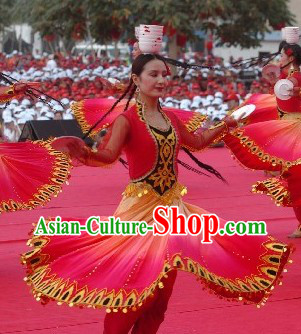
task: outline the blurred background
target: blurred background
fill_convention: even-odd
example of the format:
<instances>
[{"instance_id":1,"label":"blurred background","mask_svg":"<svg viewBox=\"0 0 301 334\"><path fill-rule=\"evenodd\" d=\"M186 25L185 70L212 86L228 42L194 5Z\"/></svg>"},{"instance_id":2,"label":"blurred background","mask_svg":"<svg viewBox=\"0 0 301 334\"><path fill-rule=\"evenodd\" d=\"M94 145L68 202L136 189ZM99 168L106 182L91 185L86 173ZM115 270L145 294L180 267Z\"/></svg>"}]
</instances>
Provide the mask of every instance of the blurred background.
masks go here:
<instances>
[{"instance_id":1,"label":"blurred background","mask_svg":"<svg viewBox=\"0 0 301 334\"><path fill-rule=\"evenodd\" d=\"M131 52L135 41L134 28L140 24L153 24L164 25L164 40L162 54L179 60L213 67L213 69L191 70L174 70L165 97L162 101L163 106L197 111L209 117L209 122L215 122L253 93L269 93L270 85L261 78L261 69L260 65L238 68L231 65L237 60L263 56L277 51L281 38L281 28L290 25L301 26L301 0L193 0L167 0L163 1L131 0L47 0L0 0L0 71L18 80L40 82L40 89L60 101L62 105L53 100L49 106L24 96L15 100L8 105L3 104L0 110L1 140L17 141L25 123L32 120L72 119L71 102L88 98L117 97L119 93L114 86L115 82L128 83L132 59Z\"/></svg>"}]
</instances>

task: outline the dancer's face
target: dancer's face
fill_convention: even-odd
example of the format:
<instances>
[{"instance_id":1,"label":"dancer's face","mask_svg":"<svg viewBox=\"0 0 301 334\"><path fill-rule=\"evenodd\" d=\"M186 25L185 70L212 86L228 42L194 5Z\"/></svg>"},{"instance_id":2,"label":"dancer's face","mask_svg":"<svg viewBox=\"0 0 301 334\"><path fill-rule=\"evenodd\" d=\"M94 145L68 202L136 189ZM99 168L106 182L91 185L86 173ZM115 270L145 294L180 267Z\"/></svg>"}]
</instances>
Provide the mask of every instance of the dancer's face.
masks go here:
<instances>
[{"instance_id":1,"label":"dancer's face","mask_svg":"<svg viewBox=\"0 0 301 334\"><path fill-rule=\"evenodd\" d=\"M143 70L139 77L133 74L133 78L134 82L139 88L141 93L147 96L157 98L164 96L167 84L167 69L164 63L161 60L155 59L150 61L145 65Z\"/></svg>"},{"instance_id":2,"label":"dancer's face","mask_svg":"<svg viewBox=\"0 0 301 334\"><path fill-rule=\"evenodd\" d=\"M293 60L294 58L295 57L286 55L286 53L282 51L280 61L280 65L281 67L285 66ZM287 69L288 70L290 66L288 66L284 69Z\"/></svg>"},{"instance_id":3,"label":"dancer's face","mask_svg":"<svg viewBox=\"0 0 301 334\"><path fill-rule=\"evenodd\" d=\"M132 55L133 59L135 59L141 54L142 54L141 50L140 50L138 42L135 42L133 46Z\"/></svg>"}]
</instances>

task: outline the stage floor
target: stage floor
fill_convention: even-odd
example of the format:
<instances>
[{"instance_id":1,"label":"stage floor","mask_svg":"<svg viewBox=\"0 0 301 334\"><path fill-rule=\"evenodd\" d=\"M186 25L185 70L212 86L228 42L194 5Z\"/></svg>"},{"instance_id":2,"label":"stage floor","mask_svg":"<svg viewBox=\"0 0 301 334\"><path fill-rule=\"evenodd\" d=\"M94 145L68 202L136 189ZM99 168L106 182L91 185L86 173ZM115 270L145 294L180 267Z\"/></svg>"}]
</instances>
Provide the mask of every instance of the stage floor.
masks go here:
<instances>
[{"instance_id":1,"label":"stage floor","mask_svg":"<svg viewBox=\"0 0 301 334\"><path fill-rule=\"evenodd\" d=\"M205 334L255 334L259 332L267 334L279 334L286 333L297 334L301 333L301 324L299 318L301 310L301 240L291 240L286 237L298 226L292 209L276 207L268 197L261 195L255 195L250 192L251 184L258 180L265 178L262 172L255 172L243 169L231 158L228 150L224 148L208 149L197 157L218 169L230 184L225 184L213 177L199 176L179 166L179 181L189 188L184 200L204 208L228 220L263 220L267 222L268 233L285 242L293 242L297 248L293 256L293 264L288 267L288 272L284 274L283 285L277 287L265 306L259 309L252 305L243 305L239 303L232 303L219 299L205 291L192 275L180 272L178 276L166 315L166 319L158 333L188 334L192 333ZM65 186L62 193L45 207L32 211L17 212L0 215L0 287L1 291L0 308L0 333L67 334L102 333L104 311L99 310L71 308L67 306L57 306L54 302L44 306L34 300L23 280L25 272L20 264L19 255L28 249L26 245L27 236L33 224L41 215L45 216L86 217L92 215L108 215L112 214L121 198L121 194L128 181L127 171L121 164L117 164L111 169L85 167L73 168L69 186ZM186 161L186 157L180 156Z\"/></svg>"}]
</instances>

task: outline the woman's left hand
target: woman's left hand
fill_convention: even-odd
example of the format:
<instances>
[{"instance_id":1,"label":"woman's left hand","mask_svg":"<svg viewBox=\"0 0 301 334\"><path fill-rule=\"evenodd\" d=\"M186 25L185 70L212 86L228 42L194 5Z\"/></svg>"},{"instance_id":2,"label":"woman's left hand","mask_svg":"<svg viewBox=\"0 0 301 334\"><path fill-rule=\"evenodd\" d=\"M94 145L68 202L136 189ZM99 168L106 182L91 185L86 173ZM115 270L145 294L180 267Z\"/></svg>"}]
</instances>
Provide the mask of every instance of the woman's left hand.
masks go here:
<instances>
[{"instance_id":1,"label":"woman's left hand","mask_svg":"<svg viewBox=\"0 0 301 334\"><path fill-rule=\"evenodd\" d=\"M234 128L238 126L238 121L232 117L230 116L226 116L223 120L227 125L230 128Z\"/></svg>"},{"instance_id":2,"label":"woman's left hand","mask_svg":"<svg viewBox=\"0 0 301 334\"><path fill-rule=\"evenodd\" d=\"M301 87L297 86L294 86L293 88L289 90L289 95L292 96L297 97L301 97Z\"/></svg>"}]
</instances>

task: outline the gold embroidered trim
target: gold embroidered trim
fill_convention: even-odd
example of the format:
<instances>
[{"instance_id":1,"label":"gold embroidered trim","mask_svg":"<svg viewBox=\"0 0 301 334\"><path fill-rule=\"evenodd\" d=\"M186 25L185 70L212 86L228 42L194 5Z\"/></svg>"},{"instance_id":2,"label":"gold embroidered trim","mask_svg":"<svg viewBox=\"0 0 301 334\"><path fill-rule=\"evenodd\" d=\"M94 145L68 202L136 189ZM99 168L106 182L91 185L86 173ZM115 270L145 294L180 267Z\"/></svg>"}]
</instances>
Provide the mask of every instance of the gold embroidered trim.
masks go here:
<instances>
[{"instance_id":1,"label":"gold embroidered trim","mask_svg":"<svg viewBox=\"0 0 301 334\"><path fill-rule=\"evenodd\" d=\"M85 116L84 107L85 100L81 100L83 101L75 102L71 105L71 109L76 119L80 126L82 131L84 134L88 132L93 125L88 123ZM89 135L92 139L96 139L95 138L99 133L102 129L109 127L109 123L105 123L102 127L98 127L92 131Z\"/></svg>"},{"instance_id":2,"label":"gold embroidered trim","mask_svg":"<svg viewBox=\"0 0 301 334\"><path fill-rule=\"evenodd\" d=\"M172 203L174 199L176 199L187 194L187 188L179 183L178 182L173 185L173 187L168 190L162 195L158 194L153 188L152 186L144 181L144 182L129 183L122 194L123 195L127 197L141 197L148 194L150 192L160 199L166 205L168 205Z\"/></svg>"},{"instance_id":3,"label":"gold embroidered trim","mask_svg":"<svg viewBox=\"0 0 301 334\"><path fill-rule=\"evenodd\" d=\"M189 151L194 152L201 152L213 146L218 143L220 143L223 138L229 133L227 124L223 121L222 121L213 126L210 127L209 130L212 130L220 127L224 125L226 125L226 127L224 131L223 131L219 134L217 136L210 144L206 146L201 149L198 149L185 144L181 144L181 147L187 148Z\"/></svg>"},{"instance_id":4,"label":"gold embroidered trim","mask_svg":"<svg viewBox=\"0 0 301 334\"><path fill-rule=\"evenodd\" d=\"M280 121L281 120L301 120L301 112L287 112L283 110L278 107L277 108Z\"/></svg>"},{"instance_id":5,"label":"gold embroidered trim","mask_svg":"<svg viewBox=\"0 0 301 334\"><path fill-rule=\"evenodd\" d=\"M193 116L188 122L184 124L188 131L190 132L194 132L201 127L203 123L207 120L207 116L201 114L197 112L193 112Z\"/></svg>"},{"instance_id":6,"label":"gold embroidered trim","mask_svg":"<svg viewBox=\"0 0 301 334\"><path fill-rule=\"evenodd\" d=\"M141 122L143 122L149 134L153 140L155 145L155 157L153 165L151 169L147 173L140 177L136 179L132 179L133 182L137 182L142 181L149 175L154 171L158 163L159 154L159 150L158 143L150 127L147 123L144 118L143 111L143 106L141 102L137 100L136 106L136 110L138 117L139 118ZM173 157L173 161L174 171L176 171L175 162L178 150L179 150L178 143L179 142L177 132L175 128L173 127L172 123L165 113L161 111L162 115L165 119L170 125L172 129L172 131L175 135L176 140L174 153Z\"/></svg>"},{"instance_id":7,"label":"gold embroidered trim","mask_svg":"<svg viewBox=\"0 0 301 334\"><path fill-rule=\"evenodd\" d=\"M293 161L289 161L273 156L270 155L263 150L260 146L256 145L256 143L247 136L245 135L244 134L243 130L237 129L231 132L231 134L239 139L241 144L245 147L247 147L249 152L252 154L256 155L262 162L269 163L274 167L278 165L282 167L282 169L288 169L294 165L296 165L301 164L301 158L297 160Z\"/></svg>"},{"instance_id":8,"label":"gold embroidered trim","mask_svg":"<svg viewBox=\"0 0 301 334\"><path fill-rule=\"evenodd\" d=\"M89 124L86 119L84 110L84 106L85 100L83 100L78 102L74 102L71 107L73 113L83 132L84 133L88 132L91 127L94 124ZM207 120L207 116L194 112L192 117L185 125L189 132L193 132L200 128L203 122ZM110 123L106 123L100 128L94 129L89 136L90 137L94 138L101 130L108 127Z\"/></svg>"},{"instance_id":9,"label":"gold embroidered trim","mask_svg":"<svg viewBox=\"0 0 301 334\"><path fill-rule=\"evenodd\" d=\"M32 194L32 197L26 202L18 202L11 199L4 201L0 202L0 214L3 212L8 212L20 210L30 210L35 208L35 207L47 204L50 201L51 197L57 197L60 192L62 187L65 183L68 184L69 175L72 167L71 161L67 155L59 151L54 150L51 146L52 139L45 141L35 141L32 142L45 148L46 148L49 154L55 157L53 165L52 171L49 178L49 183L44 185L37 189L36 193Z\"/></svg>"},{"instance_id":10,"label":"gold embroidered trim","mask_svg":"<svg viewBox=\"0 0 301 334\"><path fill-rule=\"evenodd\" d=\"M165 191L172 187L172 186L176 181L176 176L175 171L174 160L176 140L175 134L172 128L169 129L166 136L160 133L152 127L151 131L157 142L159 150L158 155L158 162L155 169L151 174L146 177L145 181L151 184L156 191L162 195Z\"/></svg>"},{"instance_id":11,"label":"gold embroidered trim","mask_svg":"<svg viewBox=\"0 0 301 334\"><path fill-rule=\"evenodd\" d=\"M274 201L277 206L291 206L290 192L285 188L277 178L270 178L268 179L263 181L259 181L255 184L252 187L252 192L255 193L265 194L271 197Z\"/></svg>"},{"instance_id":12,"label":"gold embroidered trim","mask_svg":"<svg viewBox=\"0 0 301 334\"><path fill-rule=\"evenodd\" d=\"M38 236L29 240L29 244L34 247L34 250L27 252L21 256L21 261L28 269L28 275L24 279L31 288L35 298L43 303L45 303L51 300L57 301L59 305L64 303L70 306L89 307L99 308L106 307L108 312L121 310L126 313L129 310L134 311L144 303L149 296L152 296L157 287L164 288L161 279L167 276L168 272L175 269L189 272L195 275L205 287L220 297L228 300L237 301L243 301L246 303L257 303L258 307L266 302L272 290L279 280L284 267L287 263L290 255L293 250L292 247L277 242L271 237L262 245L265 251L259 258L264 262L258 268L258 274L235 280L216 275L208 270L197 262L188 257L184 257L179 253L174 254L166 260L160 273L154 282L140 293L135 290L127 291L123 288L117 291L113 290L109 291L105 288L100 290L98 289L89 290L87 285L79 289L77 281L61 278L51 271L48 264L48 256L42 253L43 248L50 242L50 238Z\"/></svg>"},{"instance_id":13,"label":"gold embroidered trim","mask_svg":"<svg viewBox=\"0 0 301 334\"><path fill-rule=\"evenodd\" d=\"M7 87L7 91L4 92L0 98L0 103L5 103L10 101L14 98L16 94L15 93L14 85ZM8 95L5 97L3 96Z\"/></svg>"}]
</instances>

